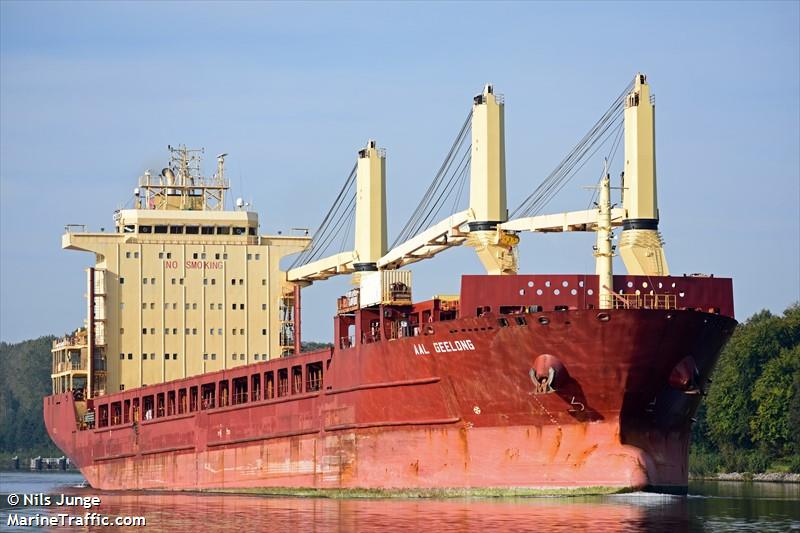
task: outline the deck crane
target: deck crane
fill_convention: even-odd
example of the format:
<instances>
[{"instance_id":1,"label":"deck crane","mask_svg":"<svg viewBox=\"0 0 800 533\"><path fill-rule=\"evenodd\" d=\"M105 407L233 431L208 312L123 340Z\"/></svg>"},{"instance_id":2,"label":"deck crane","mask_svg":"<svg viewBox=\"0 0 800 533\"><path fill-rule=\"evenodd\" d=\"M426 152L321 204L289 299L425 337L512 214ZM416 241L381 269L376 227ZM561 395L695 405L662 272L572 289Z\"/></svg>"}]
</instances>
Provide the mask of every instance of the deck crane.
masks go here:
<instances>
[{"instance_id":1,"label":"deck crane","mask_svg":"<svg viewBox=\"0 0 800 533\"><path fill-rule=\"evenodd\" d=\"M637 74L634 80L590 132L544 183L512 215L525 215L509 219L506 201L504 102L491 85L486 85L482 93L474 97L471 115L469 205L467 209L454 213L387 250L386 230L385 153L372 139L358 154L355 183L355 249L295 266L287 272L287 280L304 285L336 275L375 271L395 270L435 255L451 247L465 244L474 248L487 273L500 275L517 273L516 247L521 232L550 232L589 231L598 233L598 242L595 247L596 273L606 280L612 275L611 262L614 251L611 241L613 228L622 227L618 249L628 273L640 275L669 275L659 231L655 168L654 107L645 75ZM579 158L584 158L595 145L599 136L607 133L621 114L624 127L624 175L622 208L613 207L610 202L610 180L606 172L602 178L598 208L545 215L535 213L547 202L546 194L554 194L576 170ZM611 307L610 288L603 289L601 283L601 306Z\"/></svg>"}]
</instances>

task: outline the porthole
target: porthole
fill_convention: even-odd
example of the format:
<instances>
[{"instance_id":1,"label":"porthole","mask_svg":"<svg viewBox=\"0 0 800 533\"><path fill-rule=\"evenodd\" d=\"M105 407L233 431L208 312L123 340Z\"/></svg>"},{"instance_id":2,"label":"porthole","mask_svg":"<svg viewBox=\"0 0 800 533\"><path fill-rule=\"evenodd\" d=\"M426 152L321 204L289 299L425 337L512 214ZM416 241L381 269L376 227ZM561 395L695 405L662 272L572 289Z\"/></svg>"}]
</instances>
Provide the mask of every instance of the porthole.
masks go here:
<instances>
[{"instance_id":1,"label":"porthole","mask_svg":"<svg viewBox=\"0 0 800 533\"><path fill-rule=\"evenodd\" d=\"M572 290L571 288L570 294L574 296L577 295L577 290L573 288Z\"/></svg>"},{"instance_id":2,"label":"porthole","mask_svg":"<svg viewBox=\"0 0 800 533\"><path fill-rule=\"evenodd\" d=\"M587 289L587 294L591 296L591 295L595 294L594 293L593 289L589 288L591 289Z\"/></svg>"},{"instance_id":3,"label":"porthole","mask_svg":"<svg viewBox=\"0 0 800 533\"><path fill-rule=\"evenodd\" d=\"M632 288L633 286L634 285L632 281L628 281L627 283L627 287Z\"/></svg>"},{"instance_id":4,"label":"porthole","mask_svg":"<svg viewBox=\"0 0 800 533\"><path fill-rule=\"evenodd\" d=\"M566 287L565 288L569 286L569 282L565 280L563 281L562 282L562 287Z\"/></svg>"},{"instance_id":5,"label":"porthole","mask_svg":"<svg viewBox=\"0 0 800 533\"><path fill-rule=\"evenodd\" d=\"M550 321L546 316L539 316L537 320L539 324L544 325L548 325Z\"/></svg>"},{"instance_id":6,"label":"porthole","mask_svg":"<svg viewBox=\"0 0 800 533\"><path fill-rule=\"evenodd\" d=\"M546 288L547 287L550 287L551 285L551 283L548 279L545 283Z\"/></svg>"},{"instance_id":7,"label":"porthole","mask_svg":"<svg viewBox=\"0 0 800 533\"><path fill-rule=\"evenodd\" d=\"M540 296L543 294L543 290L541 289L537 289L536 294Z\"/></svg>"},{"instance_id":8,"label":"porthole","mask_svg":"<svg viewBox=\"0 0 800 533\"><path fill-rule=\"evenodd\" d=\"M606 322L610 320L610 315L607 313L598 313L596 316L597 320L602 322Z\"/></svg>"},{"instance_id":9,"label":"porthole","mask_svg":"<svg viewBox=\"0 0 800 533\"><path fill-rule=\"evenodd\" d=\"M558 289L554 289L554 292L553 290L554 295L558 295L560 294L560 290Z\"/></svg>"},{"instance_id":10,"label":"porthole","mask_svg":"<svg viewBox=\"0 0 800 533\"><path fill-rule=\"evenodd\" d=\"M584 281L582 280L581 279L578 283L579 287L584 287Z\"/></svg>"},{"instance_id":11,"label":"porthole","mask_svg":"<svg viewBox=\"0 0 800 533\"><path fill-rule=\"evenodd\" d=\"M519 290L519 294L520 296L524 296L525 294L525 290L524 288Z\"/></svg>"},{"instance_id":12,"label":"porthole","mask_svg":"<svg viewBox=\"0 0 800 533\"><path fill-rule=\"evenodd\" d=\"M647 288L648 286L648 284L645 280L642 284L643 289L644 288Z\"/></svg>"},{"instance_id":13,"label":"porthole","mask_svg":"<svg viewBox=\"0 0 800 533\"><path fill-rule=\"evenodd\" d=\"M528 281L528 284L527 284L529 288L533 287L534 286L534 282L532 281Z\"/></svg>"}]
</instances>

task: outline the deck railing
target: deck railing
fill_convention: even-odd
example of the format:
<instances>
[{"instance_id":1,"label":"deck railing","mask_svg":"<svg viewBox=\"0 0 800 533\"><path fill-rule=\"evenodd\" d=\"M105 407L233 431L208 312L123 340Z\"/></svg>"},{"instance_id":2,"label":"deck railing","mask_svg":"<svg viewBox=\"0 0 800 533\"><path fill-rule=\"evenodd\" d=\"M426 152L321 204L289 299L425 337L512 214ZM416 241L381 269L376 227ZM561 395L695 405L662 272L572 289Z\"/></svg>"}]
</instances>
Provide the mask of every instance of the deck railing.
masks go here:
<instances>
[{"instance_id":1,"label":"deck railing","mask_svg":"<svg viewBox=\"0 0 800 533\"><path fill-rule=\"evenodd\" d=\"M613 305L614 309L659 309L668 310L677 308L677 303L676 296L672 294L625 294L613 293Z\"/></svg>"}]
</instances>

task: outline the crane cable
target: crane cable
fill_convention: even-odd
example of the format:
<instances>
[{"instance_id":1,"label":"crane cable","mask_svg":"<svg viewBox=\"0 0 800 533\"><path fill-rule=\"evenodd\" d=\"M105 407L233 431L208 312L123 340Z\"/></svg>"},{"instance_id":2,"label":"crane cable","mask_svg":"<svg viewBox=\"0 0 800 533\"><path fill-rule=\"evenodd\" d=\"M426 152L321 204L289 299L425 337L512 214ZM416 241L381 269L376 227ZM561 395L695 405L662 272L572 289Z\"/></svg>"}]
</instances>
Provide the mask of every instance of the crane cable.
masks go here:
<instances>
[{"instance_id":1,"label":"crane cable","mask_svg":"<svg viewBox=\"0 0 800 533\"><path fill-rule=\"evenodd\" d=\"M309 263L322 257L344 228L347 228L348 221L352 221L355 210L355 194L354 190L357 166L355 164L328 212L313 235L310 245L302 252L298 256L289 268L295 268Z\"/></svg>"},{"instance_id":2,"label":"crane cable","mask_svg":"<svg viewBox=\"0 0 800 533\"><path fill-rule=\"evenodd\" d=\"M463 188L463 178L471 160L471 127L472 111L470 110L455 139L447 155L422 198L412 214L406 222L391 246L393 248L413 237L426 228L430 221L437 215L459 185ZM456 198L461 198L459 193Z\"/></svg>"},{"instance_id":3,"label":"crane cable","mask_svg":"<svg viewBox=\"0 0 800 533\"><path fill-rule=\"evenodd\" d=\"M625 88L614 100L608 109L560 163L520 205L509 214L511 219L538 215L552 199L592 157L603 146L622 128L623 121L624 104L627 96L634 86L632 81Z\"/></svg>"}]
</instances>

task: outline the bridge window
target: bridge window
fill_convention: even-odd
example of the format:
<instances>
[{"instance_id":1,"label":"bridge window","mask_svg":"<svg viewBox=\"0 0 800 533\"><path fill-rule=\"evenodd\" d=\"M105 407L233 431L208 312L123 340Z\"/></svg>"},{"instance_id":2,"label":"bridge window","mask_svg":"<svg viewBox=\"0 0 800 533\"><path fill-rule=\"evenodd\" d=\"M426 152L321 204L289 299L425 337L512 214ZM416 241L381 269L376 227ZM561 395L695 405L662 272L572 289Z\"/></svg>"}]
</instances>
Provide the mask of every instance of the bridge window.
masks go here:
<instances>
[{"instance_id":1,"label":"bridge window","mask_svg":"<svg viewBox=\"0 0 800 533\"><path fill-rule=\"evenodd\" d=\"M149 234L152 233L152 226L148 225L139 225L138 227L139 233Z\"/></svg>"},{"instance_id":2,"label":"bridge window","mask_svg":"<svg viewBox=\"0 0 800 533\"><path fill-rule=\"evenodd\" d=\"M158 225L154 226L154 233L159 234L166 234L168 231L168 226L164 225Z\"/></svg>"},{"instance_id":3,"label":"bridge window","mask_svg":"<svg viewBox=\"0 0 800 533\"><path fill-rule=\"evenodd\" d=\"M229 235L230 233L230 227L226 226L220 226L216 228L216 233L219 235Z\"/></svg>"},{"instance_id":4,"label":"bridge window","mask_svg":"<svg viewBox=\"0 0 800 533\"><path fill-rule=\"evenodd\" d=\"M214 232L214 227L212 226L202 226L201 229L201 234L206 235L212 235Z\"/></svg>"},{"instance_id":5,"label":"bridge window","mask_svg":"<svg viewBox=\"0 0 800 533\"><path fill-rule=\"evenodd\" d=\"M243 235L246 233L246 229L243 227L234 227L233 230L233 234L236 235Z\"/></svg>"},{"instance_id":6,"label":"bridge window","mask_svg":"<svg viewBox=\"0 0 800 533\"><path fill-rule=\"evenodd\" d=\"M186 226L185 229L185 233L188 234L198 234L200 229L199 226Z\"/></svg>"},{"instance_id":7,"label":"bridge window","mask_svg":"<svg viewBox=\"0 0 800 533\"><path fill-rule=\"evenodd\" d=\"M169 233L172 234L183 234L184 230L183 226L174 226L174 225L169 227Z\"/></svg>"}]
</instances>

